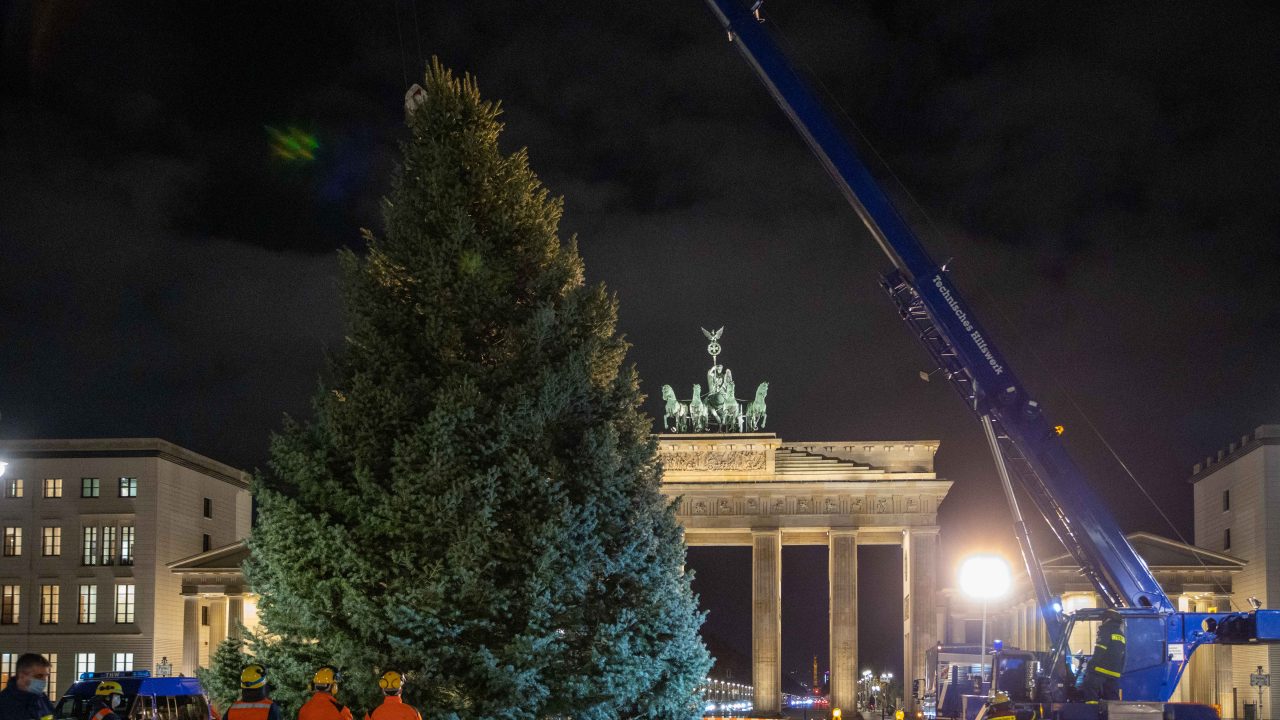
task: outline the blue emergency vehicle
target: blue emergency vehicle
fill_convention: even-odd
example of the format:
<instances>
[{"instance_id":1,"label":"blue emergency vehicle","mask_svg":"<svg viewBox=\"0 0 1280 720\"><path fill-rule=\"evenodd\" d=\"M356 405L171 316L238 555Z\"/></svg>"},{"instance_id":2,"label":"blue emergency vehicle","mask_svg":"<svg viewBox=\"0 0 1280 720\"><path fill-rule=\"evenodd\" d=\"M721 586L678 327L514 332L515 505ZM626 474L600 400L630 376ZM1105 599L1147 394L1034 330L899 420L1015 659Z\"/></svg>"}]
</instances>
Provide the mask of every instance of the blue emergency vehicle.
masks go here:
<instances>
[{"instance_id":1,"label":"blue emergency vehicle","mask_svg":"<svg viewBox=\"0 0 1280 720\"><path fill-rule=\"evenodd\" d=\"M196 677L153 677L149 671L132 671L83 673L58 702L55 709L55 720L88 720L98 684L106 680L118 682L124 692L124 702L116 712L123 720L217 720L205 690Z\"/></svg>"}]
</instances>

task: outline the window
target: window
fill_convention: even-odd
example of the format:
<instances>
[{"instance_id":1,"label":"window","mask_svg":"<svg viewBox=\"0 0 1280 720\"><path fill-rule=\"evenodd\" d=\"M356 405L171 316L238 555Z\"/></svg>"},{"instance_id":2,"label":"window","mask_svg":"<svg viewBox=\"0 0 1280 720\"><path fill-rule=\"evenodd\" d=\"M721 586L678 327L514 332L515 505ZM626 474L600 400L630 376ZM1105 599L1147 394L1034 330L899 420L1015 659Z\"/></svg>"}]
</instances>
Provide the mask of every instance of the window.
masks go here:
<instances>
[{"instance_id":1,"label":"window","mask_svg":"<svg viewBox=\"0 0 1280 720\"><path fill-rule=\"evenodd\" d=\"M1230 510L1230 491L1225 489L1222 493L1222 511L1226 512Z\"/></svg>"},{"instance_id":2,"label":"window","mask_svg":"<svg viewBox=\"0 0 1280 720\"><path fill-rule=\"evenodd\" d=\"M111 565L115 564L116 541L117 528L114 526L106 526L101 529L102 535L102 565Z\"/></svg>"},{"instance_id":3,"label":"window","mask_svg":"<svg viewBox=\"0 0 1280 720\"><path fill-rule=\"evenodd\" d=\"M61 556L61 527L42 527L42 555L48 557Z\"/></svg>"},{"instance_id":4,"label":"window","mask_svg":"<svg viewBox=\"0 0 1280 720\"><path fill-rule=\"evenodd\" d=\"M121 671L129 671L133 670L134 658L134 653L122 653L118 652L113 654L113 670L118 672Z\"/></svg>"},{"instance_id":5,"label":"window","mask_svg":"<svg viewBox=\"0 0 1280 720\"><path fill-rule=\"evenodd\" d=\"M201 611L201 626L208 627L210 623L209 622L209 609L207 605L202 605L200 609Z\"/></svg>"},{"instance_id":6,"label":"window","mask_svg":"<svg viewBox=\"0 0 1280 720\"><path fill-rule=\"evenodd\" d=\"M137 477L119 477L119 497L127 497L131 498L137 496Z\"/></svg>"},{"instance_id":7,"label":"window","mask_svg":"<svg viewBox=\"0 0 1280 720\"><path fill-rule=\"evenodd\" d=\"M213 518L213 502L211 498L203 498L203 518Z\"/></svg>"},{"instance_id":8,"label":"window","mask_svg":"<svg viewBox=\"0 0 1280 720\"><path fill-rule=\"evenodd\" d=\"M132 565L134 561L135 531L135 526L129 525L120 527L121 547L120 564L125 565Z\"/></svg>"},{"instance_id":9,"label":"window","mask_svg":"<svg viewBox=\"0 0 1280 720\"><path fill-rule=\"evenodd\" d=\"M1223 542L1223 549L1227 550L1231 549L1231 532L1230 528L1224 529Z\"/></svg>"},{"instance_id":10,"label":"window","mask_svg":"<svg viewBox=\"0 0 1280 720\"><path fill-rule=\"evenodd\" d=\"M78 621L81 624L89 624L96 623L97 617L97 586L92 584L81 584L79 588Z\"/></svg>"},{"instance_id":11,"label":"window","mask_svg":"<svg viewBox=\"0 0 1280 720\"><path fill-rule=\"evenodd\" d=\"M43 484L43 497L47 499L60 498L63 496L63 482L61 478L45 478Z\"/></svg>"},{"instance_id":12,"label":"window","mask_svg":"<svg viewBox=\"0 0 1280 720\"><path fill-rule=\"evenodd\" d=\"M208 552L211 548L211 536L208 534L202 534L202 548L204 552Z\"/></svg>"},{"instance_id":13,"label":"window","mask_svg":"<svg viewBox=\"0 0 1280 720\"><path fill-rule=\"evenodd\" d=\"M82 565L96 565L98 560L97 548L98 538L98 527L82 527Z\"/></svg>"},{"instance_id":14,"label":"window","mask_svg":"<svg viewBox=\"0 0 1280 720\"><path fill-rule=\"evenodd\" d=\"M3 555L7 557L20 556L22 553L22 541L23 529L20 527L4 527Z\"/></svg>"},{"instance_id":15,"label":"window","mask_svg":"<svg viewBox=\"0 0 1280 720\"><path fill-rule=\"evenodd\" d=\"M4 585L0 590L0 624L18 624L20 615L21 587L17 585Z\"/></svg>"},{"instance_id":16,"label":"window","mask_svg":"<svg viewBox=\"0 0 1280 720\"><path fill-rule=\"evenodd\" d=\"M57 653L45 653L44 656L49 662L49 673L47 694L52 699L58 698L57 691L57 680L58 658Z\"/></svg>"},{"instance_id":17,"label":"window","mask_svg":"<svg viewBox=\"0 0 1280 720\"><path fill-rule=\"evenodd\" d=\"M10 479L6 485L6 497L11 498L23 498L24 481L18 478Z\"/></svg>"},{"instance_id":18,"label":"window","mask_svg":"<svg viewBox=\"0 0 1280 720\"><path fill-rule=\"evenodd\" d=\"M100 482L99 478L91 478L87 477L82 479L81 483L81 498L97 498L100 494Z\"/></svg>"},{"instance_id":19,"label":"window","mask_svg":"<svg viewBox=\"0 0 1280 720\"><path fill-rule=\"evenodd\" d=\"M85 673L91 673L96 671L96 656L92 653L76 653L76 669L77 677Z\"/></svg>"},{"instance_id":20,"label":"window","mask_svg":"<svg viewBox=\"0 0 1280 720\"><path fill-rule=\"evenodd\" d=\"M55 584L41 585L41 597L40 624L58 624L59 617L60 586Z\"/></svg>"},{"instance_id":21,"label":"window","mask_svg":"<svg viewBox=\"0 0 1280 720\"><path fill-rule=\"evenodd\" d=\"M135 588L134 584L121 584L116 586L115 619L115 623L134 623L134 610Z\"/></svg>"},{"instance_id":22,"label":"window","mask_svg":"<svg viewBox=\"0 0 1280 720\"><path fill-rule=\"evenodd\" d=\"M0 677L8 678L16 674L16 669L17 653L2 653L0 656Z\"/></svg>"}]
</instances>

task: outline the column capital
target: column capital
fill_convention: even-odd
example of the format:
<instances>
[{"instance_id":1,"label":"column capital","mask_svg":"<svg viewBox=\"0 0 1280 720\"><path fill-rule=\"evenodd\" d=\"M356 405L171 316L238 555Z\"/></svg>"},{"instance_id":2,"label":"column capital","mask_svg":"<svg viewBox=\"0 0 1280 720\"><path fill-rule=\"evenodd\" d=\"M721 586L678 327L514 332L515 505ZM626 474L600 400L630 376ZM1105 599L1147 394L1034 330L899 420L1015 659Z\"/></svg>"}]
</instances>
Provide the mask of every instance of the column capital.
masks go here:
<instances>
[{"instance_id":1,"label":"column capital","mask_svg":"<svg viewBox=\"0 0 1280 720\"><path fill-rule=\"evenodd\" d=\"M936 525L930 525L928 526L910 526L904 529L904 534L917 535L938 535L940 531L940 526Z\"/></svg>"},{"instance_id":2,"label":"column capital","mask_svg":"<svg viewBox=\"0 0 1280 720\"><path fill-rule=\"evenodd\" d=\"M781 536L781 528L753 528L749 531L753 537L760 536Z\"/></svg>"},{"instance_id":3,"label":"column capital","mask_svg":"<svg viewBox=\"0 0 1280 720\"><path fill-rule=\"evenodd\" d=\"M859 533L859 528L829 528L827 531L829 537L851 537L856 538Z\"/></svg>"}]
</instances>

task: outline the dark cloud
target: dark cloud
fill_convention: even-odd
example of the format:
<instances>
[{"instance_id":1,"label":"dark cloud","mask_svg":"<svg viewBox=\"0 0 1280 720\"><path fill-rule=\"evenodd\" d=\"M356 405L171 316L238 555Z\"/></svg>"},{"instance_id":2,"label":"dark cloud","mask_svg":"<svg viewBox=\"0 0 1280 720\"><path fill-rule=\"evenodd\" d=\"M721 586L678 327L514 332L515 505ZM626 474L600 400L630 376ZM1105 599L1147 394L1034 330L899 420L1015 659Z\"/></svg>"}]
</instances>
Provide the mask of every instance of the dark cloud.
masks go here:
<instances>
[{"instance_id":1,"label":"dark cloud","mask_svg":"<svg viewBox=\"0 0 1280 720\"><path fill-rule=\"evenodd\" d=\"M486 95L504 101L508 148L528 146L535 169L566 201L565 232L578 234L590 275L619 293L622 323L647 386L694 383L705 365L698 325L726 325L725 359L743 383L771 380L771 423L784 438L941 438L938 469L957 484L942 513L949 553L1010 541L990 521L1005 512L979 432L949 389L915 377L926 361L876 285L886 262L701 3L324 2L293 9L246 3L69 3L27 0L0 9L0 363L5 435L162 435L245 467L262 463L267 436L283 412L305 412L325 351L341 343L334 251L380 223L377 207L399 141L402 85L433 53L455 69L476 72ZM1277 230L1277 11L1268 5L774 2L765 7L799 62L814 73L854 138L895 172L877 168L939 259L955 256L956 277L1055 417L1064 418L1068 441L1126 528L1171 532L1088 428L1094 424L1190 538L1189 465L1257 424L1276 420L1280 383L1271 367L1280 349ZM320 143L315 162L297 166L272 159L265 126L301 128ZM788 622L787 666L826 654L823 622ZM864 591L894 596L895 558L875 556L864 563ZM733 614L739 586L714 582L700 586L719 627ZM893 664L901 651L887 638L862 644L869 663ZM807 610L802 587L786 602Z\"/></svg>"}]
</instances>

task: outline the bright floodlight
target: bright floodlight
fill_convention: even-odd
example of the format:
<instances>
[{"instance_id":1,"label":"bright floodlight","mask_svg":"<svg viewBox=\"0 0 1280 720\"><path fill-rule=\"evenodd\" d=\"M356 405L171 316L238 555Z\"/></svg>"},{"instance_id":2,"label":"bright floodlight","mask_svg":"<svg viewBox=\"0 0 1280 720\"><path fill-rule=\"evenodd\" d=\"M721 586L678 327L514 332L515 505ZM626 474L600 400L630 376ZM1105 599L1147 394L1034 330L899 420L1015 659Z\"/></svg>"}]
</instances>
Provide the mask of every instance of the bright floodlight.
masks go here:
<instances>
[{"instance_id":1,"label":"bright floodlight","mask_svg":"<svg viewBox=\"0 0 1280 720\"><path fill-rule=\"evenodd\" d=\"M963 563L960 570L960 584L963 591L969 596L981 599L999 597L1009 590L1011 583L1010 567L1001 557L986 555L969 557Z\"/></svg>"},{"instance_id":2,"label":"bright floodlight","mask_svg":"<svg viewBox=\"0 0 1280 720\"><path fill-rule=\"evenodd\" d=\"M1 461L0 462L0 476L3 476L7 467L8 463Z\"/></svg>"}]
</instances>

